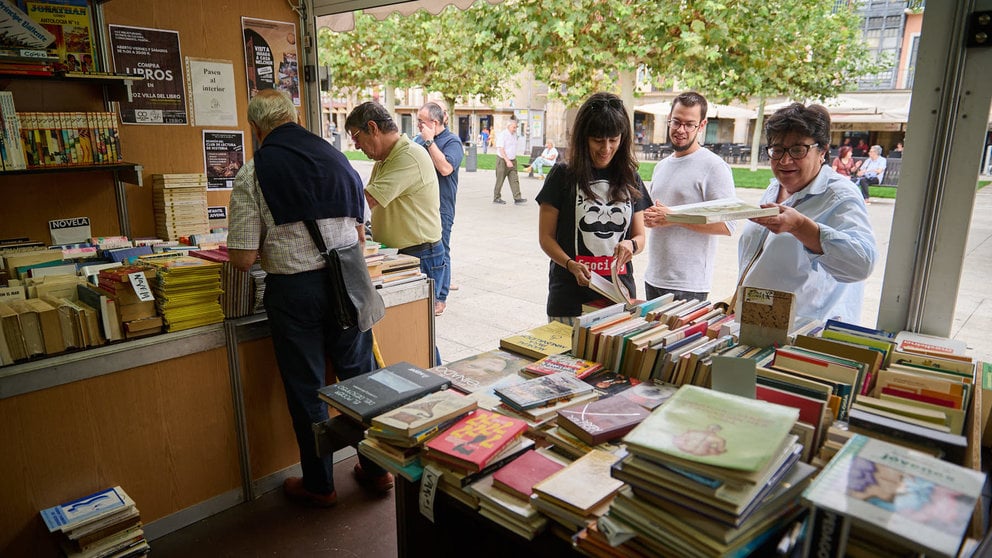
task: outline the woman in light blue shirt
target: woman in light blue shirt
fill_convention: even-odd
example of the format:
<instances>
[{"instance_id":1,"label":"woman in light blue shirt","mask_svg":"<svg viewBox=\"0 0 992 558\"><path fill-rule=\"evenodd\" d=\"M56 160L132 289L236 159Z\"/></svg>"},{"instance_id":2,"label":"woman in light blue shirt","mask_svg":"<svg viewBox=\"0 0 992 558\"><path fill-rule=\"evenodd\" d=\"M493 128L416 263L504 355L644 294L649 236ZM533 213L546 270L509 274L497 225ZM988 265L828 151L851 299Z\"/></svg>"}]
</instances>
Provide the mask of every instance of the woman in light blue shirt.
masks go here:
<instances>
[{"instance_id":1,"label":"woman in light blue shirt","mask_svg":"<svg viewBox=\"0 0 992 558\"><path fill-rule=\"evenodd\" d=\"M853 323L860 323L864 281L871 273L877 257L876 244L864 201L857 187L847 178L836 173L829 165L830 115L823 106L795 103L778 111L769 118L764 128L774 177L761 200L762 207L779 206L779 215L753 219L744 224L739 244L739 276L743 285L791 292L795 294L796 315L823 320L834 318Z\"/></svg>"}]
</instances>

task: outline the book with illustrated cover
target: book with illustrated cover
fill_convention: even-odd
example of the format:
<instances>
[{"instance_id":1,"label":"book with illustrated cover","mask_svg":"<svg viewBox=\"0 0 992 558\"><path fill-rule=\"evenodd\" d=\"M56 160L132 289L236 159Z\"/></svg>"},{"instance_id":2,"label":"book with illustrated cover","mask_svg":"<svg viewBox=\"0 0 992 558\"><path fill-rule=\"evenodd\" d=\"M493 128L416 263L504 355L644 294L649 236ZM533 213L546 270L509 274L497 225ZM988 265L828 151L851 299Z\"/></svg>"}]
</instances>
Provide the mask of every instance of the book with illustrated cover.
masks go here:
<instances>
[{"instance_id":1,"label":"book with illustrated cover","mask_svg":"<svg viewBox=\"0 0 992 558\"><path fill-rule=\"evenodd\" d=\"M41 515L49 532L61 531L66 532L107 517L113 514L127 511L136 505L119 485L65 503L41 510Z\"/></svg>"},{"instance_id":2,"label":"book with illustrated cover","mask_svg":"<svg viewBox=\"0 0 992 558\"><path fill-rule=\"evenodd\" d=\"M44 27L31 18L23 11L17 7L15 2L2 1L0 5L0 36L3 40L4 50L8 47L27 47L27 49L12 49L19 58L44 59L43 51L30 49L45 49L55 40L54 36Z\"/></svg>"},{"instance_id":3,"label":"book with illustrated cover","mask_svg":"<svg viewBox=\"0 0 992 558\"><path fill-rule=\"evenodd\" d=\"M853 525L863 525L890 534L930 556L953 557L957 555L985 481L985 474L893 444L856 434L824 468L802 496L817 509L839 514ZM811 537L809 543L815 545L820 542Z\"/></svg>"},{"instance_id":4,"label":"book with illustrated cover","mask_svg":"<svg viewBox=\"0 0 992 558\"><path fill-rule=\"evenodd\" d=\"M761 470L775 454L800 414L797 409L722 393L690 385L681 387L667 402L623 438L628 446L646 454L675 459L691 463L700 463L728 469L753 472Z\"/></svg>"},{"instance_id":5,"label":"book with illustrated cover","mask_svg":"<svg viewBox=\"0 0 992 558\"><path fill-rule=\"evenodd\" d=\"M671 223L704 224L778 215L779 211L778 207L761 208L736 198L721 198L723 199L711 200L671 207L667 219Z\"/></svg>"},{"instance_id":6,"label":"book with illustrated cover","mask_svg":"<svg viewBox=\"0 0 992 558\"><path fill-rule=\"evenodd\" d=\"M650 414L648 410L631 400L621 396L614 396L558 411L557 424L589 445L595 445L621 437L631 430Z\"/></svg>"},{"instance_id":7,"label":"book with illustrated cover","mask_svg":"<svg viewBox=\"0 0 992 558\"><path fill-rule=\"evenodd\" d=\"M381 369L357 376L319 389L318 394L320 398L344 414L367 425L371 419L427 394L450 387L450 381L407 362L401 362Z\"/></svg>"},{"instance_id":8,"label":"book with illustrated cover","mask_svg":"<svg viewBox=\"0 0 992 558\"><path fill-rule=\"evenodd\" d=\"M462 419L449 429L432 439L426 445L427 455L470 471L481 471L500 450L517 439L527 428L526 422L482 409L478 409Z\"/></svg>"},{"instance_id":9,"label":"book with illustrated cover","mask_svg":"<svg viewBox=\"0 0 992 558\"><path fill-rule=\"evenodd\" d=\"M589 384L578 379L571 372L562 372L546 376L542 376L517 384L495 389L496 395L512 408L523 410L562 400L567 400L579 395L591 392L594 388Z\"/></svg>"},{"instance_id":10,"label":"book with illustrated cover","mask_svg":"<svg viewBox=\"0 0 992 558\"><path fill-rule=\"evenodd\" d=\"M632 379L633 385L628 389L622 390L617 394L651 411L664 404L678 391L679 387L657 380L652 380L644 382L640 382Z\"/></svg>"},{"instance_id":11,"label":"book with illustrated cover","mask_svg":"<svg viewBox=\"0 0 992 558\"><path fill-rule=\"evenodd\" d=\"M624 484L611 476L611 466L621 458L616 455L599 449L595 449L532 487L536 496L583 515L587 515L613 497Z\"/></svg>"},{"instance_id":12,"label":"book with illustrated cover","mask_svg":"<svg viewBox=\"0 0 992 558\"><path fill-rule=\"evenodd\" d=\"M525 453L493 474L493 484L496 488L525 500L529 499L533 491L533 486L565 467L565 464L555 460L535 450L530 450Z\"/></svg>"},{"instance_id":13,"label":"book with illustrated cover","mask_svg":"<svg viewBox=\"0 0 992 558\"><path fill-rule=\"evenodd\" d=\"M500 339L500 348L535 359L539 359L549 355L570 352L572 341L572 327L557 321L553 321L523 333Z\"/></svg>"},{"instance_id":14,"label":"book with illustrated cover","mask_svg":"<svg viewBox=\"0 0 992 558\"><path fill-rule=\"evenodd\" d=\"M531 359L521 357L503 350L492 350L459 360L433 367L430 371L451 381L452 387L464 393L471 393L487 390L508 376L516 375L521 368L532 363Z\"/></svg>"},{"instance_id":15,"label":"book with illustrated cover","mask_svg":"<svg viewBox=\"0 0 992 558\"><path fill-rule=\"evenodd\" d=\"M609 397L625 391L641 383L638 379L634 378L608 370L601 370L601 371L583 380L590 383L601 397Z\"/></svg>"},{"instance_id":16,"label":"book with illustrated cover","mask_svg":"<svg viewBox=\"0 0 992 558\"><path fill-rule=\"evenodd\" d=\"M477 408L477 402L466 397L452 390L442 390L417 399L373 418L371 422L373 427L402 434L408 437L451 419L469 412Z\"/></svg>"},{"instance_id":17,"label":"book with illustrated cover","mask_svg":"<svg viewBox=\"0 0 992 558\"><path fill-rule=\"evenodd\" d=\"M536 362L527 365L522 368L521 372L531 377L548 375L561 372L572 372L578 379L584 379L602 370L603 365L600 363L562 354L563 355L550 355Z\"/></svg>"},{"instance_id":18,"label":"book with illustrated cover","mask_svg":"<svg viewBox=\"0 0 992 558\"><path fill-rule=\"evenodd\" d=\"M48 49L50 53L58 55L59 59L58 66L60 70L72 72L88 72L96 70L89 7L85 5L72 5L43 2L26 2L28 16L48 31L54 38L54 45Z\"/></svg>"}]
</instances>

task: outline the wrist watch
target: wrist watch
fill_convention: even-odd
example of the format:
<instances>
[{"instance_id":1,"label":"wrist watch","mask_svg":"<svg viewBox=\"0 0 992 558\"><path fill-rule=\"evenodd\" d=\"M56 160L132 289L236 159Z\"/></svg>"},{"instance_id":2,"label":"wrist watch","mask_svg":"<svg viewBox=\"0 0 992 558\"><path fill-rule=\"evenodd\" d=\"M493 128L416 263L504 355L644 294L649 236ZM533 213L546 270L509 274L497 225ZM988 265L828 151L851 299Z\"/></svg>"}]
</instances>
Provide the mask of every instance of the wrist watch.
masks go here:
<instances>
[{"instance_id":1,"label":"wrist watch","mask_svg":"<svg viewBox=\"0 0 992 558\"><path fill-rule=\"evenodd\" d=\"M433 140L428 140L424 141L423 146L426 148L424 149L429 149L431 145L435 144L434 143Z\"/></svg>"}]
</instances>

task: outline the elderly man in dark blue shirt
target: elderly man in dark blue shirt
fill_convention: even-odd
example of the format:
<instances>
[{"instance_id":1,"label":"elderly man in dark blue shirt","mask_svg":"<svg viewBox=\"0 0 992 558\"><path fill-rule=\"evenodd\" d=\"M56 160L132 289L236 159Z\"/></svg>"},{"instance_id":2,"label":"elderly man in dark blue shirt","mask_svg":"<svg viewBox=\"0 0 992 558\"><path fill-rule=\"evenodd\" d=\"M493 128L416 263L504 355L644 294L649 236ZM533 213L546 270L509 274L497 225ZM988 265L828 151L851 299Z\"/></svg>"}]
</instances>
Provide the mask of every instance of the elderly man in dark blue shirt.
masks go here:
<instances>
[{"instance_id":1,"label":"elderly man in dark blue shirt","mask_svg":"<svg viewBox=\"0 0 992 558\"><path fill-rule=\"evenodd\" d=\"M444 247L445 270L440 281L435 286L435 315L441 315L446 307L446 302L450 287L451 266L450 257L450 235L454 220L456 199L458 184L458 170L463 158L463 151L460 139L446 127L447 114L444 108L437 102L427 102L417 113L419 136L415 141L426 148L436 171L440 189L440 210L442 229L442 243Z\"/></svg>"}]
</instances>

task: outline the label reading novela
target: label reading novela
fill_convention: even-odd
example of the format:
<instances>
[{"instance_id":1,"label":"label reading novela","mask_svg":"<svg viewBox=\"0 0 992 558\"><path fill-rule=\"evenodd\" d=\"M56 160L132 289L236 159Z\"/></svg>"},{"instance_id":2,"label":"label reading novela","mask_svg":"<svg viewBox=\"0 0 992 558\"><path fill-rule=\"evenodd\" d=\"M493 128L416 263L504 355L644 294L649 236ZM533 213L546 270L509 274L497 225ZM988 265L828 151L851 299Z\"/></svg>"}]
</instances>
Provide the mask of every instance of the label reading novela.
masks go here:
<instances>
[{"instance_id":1,"label":"label reading novela","mask_svg":"<svg viewBox=\"0 0 992 558\"><path fill-rule=\"evenodd\" d=\"M130 283L135 293L142 302L153 301L155 300L149 284L145 275L144 272L138 271L128 275Z\"/></svg>"}]
</instances>

